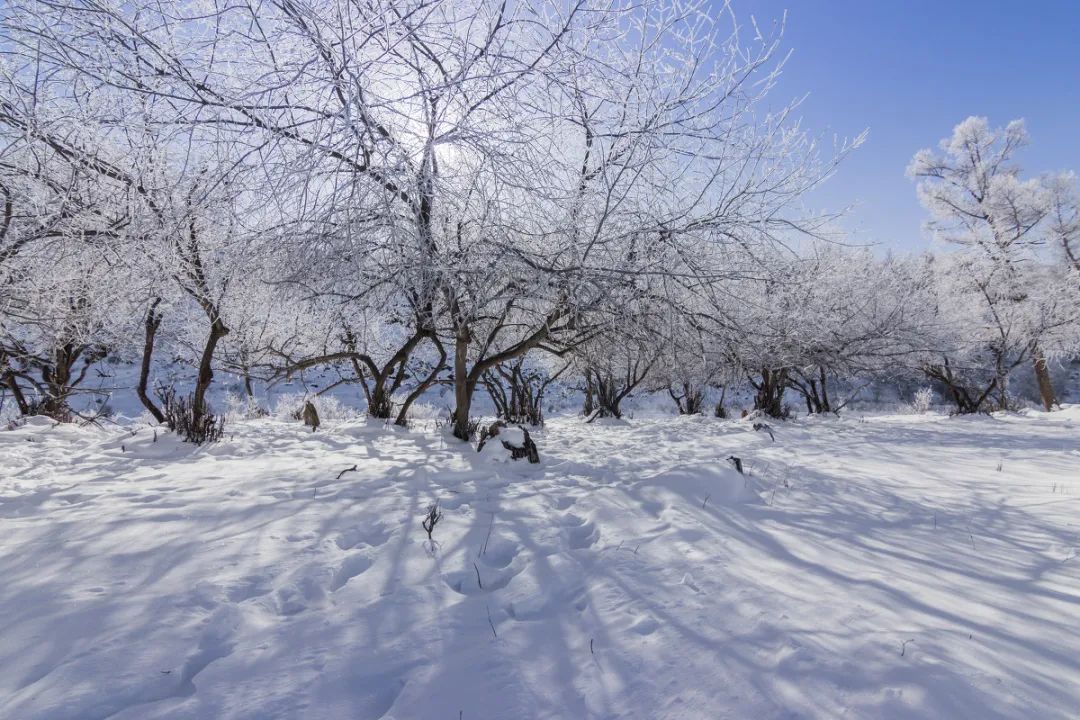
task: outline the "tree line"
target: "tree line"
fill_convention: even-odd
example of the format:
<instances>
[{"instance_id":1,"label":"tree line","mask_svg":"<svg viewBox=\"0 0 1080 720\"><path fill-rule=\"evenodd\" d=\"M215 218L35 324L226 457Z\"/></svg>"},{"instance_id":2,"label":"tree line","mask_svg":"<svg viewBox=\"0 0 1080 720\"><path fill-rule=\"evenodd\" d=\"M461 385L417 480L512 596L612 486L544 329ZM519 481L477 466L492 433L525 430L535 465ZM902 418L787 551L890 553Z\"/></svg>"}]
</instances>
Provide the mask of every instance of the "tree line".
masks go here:
<instances>
[{"instance_id":1,"label":"tree line","mask_svg":"<svg viewBox=\"0 0 1080 720\"><path fill-rule=\"evenodd\" d=\"M500 415L516 422L542 422L544 391L556 380L580 385L588 416L620 415L620 402L637 388L665 389L682 413L702 412L709 390L749 384L758 410L786 415L785 392L799 396L811 413L841 410L837 386L921 376L937 384L961 413L1010 407L1009 379L1020 366L1031 366L1047 410L1057 403L1047 364L1076 354L1080 332L1080 214L1074 177L1064 174L1023 179L1014 156L1027 140L1021 123L997 130L978 117L961 122L936 152L919 152L909 169L943 249L913 257L884 256L846 244L835 215L809 211L804 200L864 138L827 146L798 122L798 101L777 106L771 94L785 62L782 22L770 30L701 0L647 0L633 3L380 0L168 2L161 0L8 0L0 14L0 385L21 414L72 419L72 401L94 366L113 356L139 366L136 394L156 421L207 430L218 422L207 398L217 370L239 373L247 389L321 367L359 390L370 415L404 424L414 403L436 385L453 387L452 432L469 440L476 391L490 394ZM191 367L191 396L163 386L154 373L165 358Z\"/></svg>"}]
</instances>

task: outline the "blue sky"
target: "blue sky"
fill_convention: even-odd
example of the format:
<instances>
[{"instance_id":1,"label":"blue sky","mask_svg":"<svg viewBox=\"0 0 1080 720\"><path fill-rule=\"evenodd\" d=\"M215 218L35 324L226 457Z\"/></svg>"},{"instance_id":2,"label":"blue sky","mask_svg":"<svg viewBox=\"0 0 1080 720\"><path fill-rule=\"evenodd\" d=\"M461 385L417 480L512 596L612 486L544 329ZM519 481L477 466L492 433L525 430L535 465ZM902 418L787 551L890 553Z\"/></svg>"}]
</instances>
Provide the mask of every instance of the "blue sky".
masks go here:
<instances>
[{"instance_id":1,"label":"blue sky","mask_svg":"<svg viewBox=\"0 0 1080 720\"><path fill-rule=\"evenodd\" d=\"M904 171L910 158L920 148L933 147L969 114L987 116L994 127L1024 117L1032 142L1019 158L1027 173L1069 169L1080 172L1080 0L903 0L732 0L736 14L743 22L753 13L763 29L788 11L784 46L794 51L772 102L780 103L809 92L801 113L807 129L850 137L868 127L869 139L809 201L816 206L834 209L856 203L845 223L856 239L906 251L930 246L920 229L926 216Z\"/></svg>"}]
</instances>

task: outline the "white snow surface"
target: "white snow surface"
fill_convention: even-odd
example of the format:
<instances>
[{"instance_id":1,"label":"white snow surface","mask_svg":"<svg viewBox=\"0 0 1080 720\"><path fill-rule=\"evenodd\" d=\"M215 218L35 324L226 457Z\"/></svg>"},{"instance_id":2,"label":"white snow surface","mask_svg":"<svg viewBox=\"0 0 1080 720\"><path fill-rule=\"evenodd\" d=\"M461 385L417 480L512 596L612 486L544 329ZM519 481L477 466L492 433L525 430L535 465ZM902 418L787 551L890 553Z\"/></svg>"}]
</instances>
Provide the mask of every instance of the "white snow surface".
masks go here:
<instances>
[{"instance_id":1,"label":"white snow surface","mask_svg":"<svg viewBox=\"0 0 1080 720\"><path fill-rule=\"evenodd\" d=\"M1080 405L1058 412L971 418L880 416L774 422L775 443L744 421L658 417L587 426L578 418L558 418L534 434L543 460L538 466L486 458L431 427L404 430L360 420L330 424L316 433L284 420L233 421L223 442L201 449L180 443L161 429L58 426L39 420L0 434L0 713L4 719L296 718L341 719L706 718L1077 718L1080 712ZM443 514L430 547L419 521L435 500ZM750 476L735 473L730 455L741 457Z\"/></svg>"}]
</instances>

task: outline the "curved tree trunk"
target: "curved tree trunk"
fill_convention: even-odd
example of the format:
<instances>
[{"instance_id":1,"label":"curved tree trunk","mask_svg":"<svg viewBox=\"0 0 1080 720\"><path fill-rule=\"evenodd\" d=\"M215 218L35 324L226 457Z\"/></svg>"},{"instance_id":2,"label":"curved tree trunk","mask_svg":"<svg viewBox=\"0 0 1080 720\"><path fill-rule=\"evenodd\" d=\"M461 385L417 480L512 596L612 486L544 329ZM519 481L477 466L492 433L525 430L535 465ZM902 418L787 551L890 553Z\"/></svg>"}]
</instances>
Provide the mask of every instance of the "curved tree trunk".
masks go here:
<instances>
[{"instance_id":1,"label":"curved tree trunk","mask_svg":"<svg viewBox=\"0 0 1080 720\"><path fill-rule=\"evenodd\" d=\"M165 415L156 405L149 396L147 392L152 359L156 335L163 317L156 310L161 301L160 299L154 299L147 311L145 322L145 331L144 346L141 363L139 380L136 390L139 400L159 424L165 422Z\"/></svg>"},{"instance_id":2,"label":"curved tree trunk","mask_svg":"<svg viewBox=\"0 0 1080 720\"><path fill-rule=\"evenodd\" d=\"M209 414L209 408L206 402L206 396L213 379L212 363L217 344L229 331L219 316L215 316L212 320L209 334L201 356L192 404L194 419L197 423L200 419Z\"/></svg>"}]
</instances>

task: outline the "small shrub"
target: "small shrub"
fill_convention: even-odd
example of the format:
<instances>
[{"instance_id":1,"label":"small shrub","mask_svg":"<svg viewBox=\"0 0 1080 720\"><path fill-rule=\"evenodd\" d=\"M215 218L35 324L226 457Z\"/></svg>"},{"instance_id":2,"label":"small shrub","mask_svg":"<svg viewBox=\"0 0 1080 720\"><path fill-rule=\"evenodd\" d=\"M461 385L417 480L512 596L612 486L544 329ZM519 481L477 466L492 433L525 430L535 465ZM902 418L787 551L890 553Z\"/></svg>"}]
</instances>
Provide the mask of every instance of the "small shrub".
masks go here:
<instances>
[{"instance_id":1,"label":"small shrub","mask_svg":"<svg viewBox=\"0 0 1080 720\"><path fill-rule=\"evenodd\" d=\"M421 522L421 525L427 535L427 545L430 552L434 553L438 544L433 538L433 532L436 526L443 516L438 507L438 501L436 503L428 507L425 515Z\"/></svg>"},{"instance_id":2,"label":"small shrub","mask_svg":"<svg viewBox=\"0 0 1080 720\"><path fill-rule=\"evenodd\" d=\"M913 411L917 414L923 414L929 411L933 402L933 390L929 387L922 387L915 392L912 404Z\"/></svg>"},{"instance_id":3,"label":"small shrub","mask_svg":"<svg viewBox=\"0 0 1080 720\"><path fill-rule=\"evenodd\" d=\"M483 422L482 418L470 418L466 425L466 429L467 437L461 438L462 440L471 441L481 438L482 441L486 436L488 428L483 426ZM444 424L453 430L455 427L455 420L453 411L448 411L448 415L445 419L443 423L436 423L436 428L441 428Z\"/></svg>"},{"instance_id":4,"label":"small shrub","mask_svg":"<svg viewBox=\"0 0 1080 720\"><path fill-rule=\"evenodd\" d=\"M208 411L197 417L193 405L193 396L181 396L176 394L175 389L171 388L159 388L156 393L161 404L166 424L171 430L179 435L184 441L199 445L220 441L224 431L224 416L216 416Z\"/></svg>"}]
</instances>

